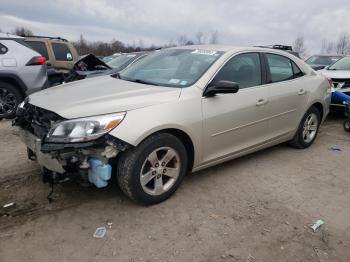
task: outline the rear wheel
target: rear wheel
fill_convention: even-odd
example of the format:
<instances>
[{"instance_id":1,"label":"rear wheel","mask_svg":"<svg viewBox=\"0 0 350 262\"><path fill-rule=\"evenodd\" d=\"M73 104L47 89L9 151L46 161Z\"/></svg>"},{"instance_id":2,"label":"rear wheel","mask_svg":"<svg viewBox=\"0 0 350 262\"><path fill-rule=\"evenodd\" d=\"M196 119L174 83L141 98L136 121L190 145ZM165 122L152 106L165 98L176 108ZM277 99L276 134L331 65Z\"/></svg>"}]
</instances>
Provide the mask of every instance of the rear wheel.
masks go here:
<instances>
[{"instance_id":1,"label":"rear wheel","mask_svg":"<svg viewBox=\"0 0 350 262\"><path fill-rule=\"evenodd\" d=\"M15 117L16 113L17 106L23 101L23 97L19 90L10 84L6 83L0 82L0 119L3 118L8 118L10 119Z\"/></svg>"},{"instance_id":2,"label":"rear wheel","mask_svg":"<svg viewBox=\"0 0 350 262\"><path fill-rule=\"evenodd\" d=\"M164 133L160 133L149 137L138 146L123 153L119 161L117 169L117 180L120 187L127 196L136 202L148 205L155 204L165 200L175 192L187 171L188 159L187 151L181 141L176 137L170 134Z\"/></svg>"},{"instance_id":3,"label":"rear wheel","mask_svg":"<svg viewBox=\"0 0 350 262\"><path fill-rule=\"evenodd\" d=\"M309 147L314 141L316 138L319 130L320 122L320 114L317 108L313 107L311 107L305 114L299 125L298 129L293 139L288 143L293 147L301 149Z\"/></svg>"},{"instance_id":4,"label":"rear wheel","mask_svg":"<svg viewBox=\"0 0 350 262\"><path fill-rule=\"evenodd\" d=\"M344 129L346 132L350 132L350 119L348 119L344 121L343 125Z\"/></svg>"}]
</instances>

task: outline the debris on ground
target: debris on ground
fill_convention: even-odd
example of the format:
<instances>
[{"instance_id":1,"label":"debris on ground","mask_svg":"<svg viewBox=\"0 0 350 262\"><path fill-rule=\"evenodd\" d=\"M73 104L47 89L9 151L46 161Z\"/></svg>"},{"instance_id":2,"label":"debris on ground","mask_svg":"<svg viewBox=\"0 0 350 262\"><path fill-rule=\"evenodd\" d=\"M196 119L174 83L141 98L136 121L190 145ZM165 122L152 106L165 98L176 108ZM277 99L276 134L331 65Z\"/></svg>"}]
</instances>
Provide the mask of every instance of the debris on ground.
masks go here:
<instances>
[{"instance_id":1,"label":"debris on ground","mask_svg":"<svg viewBox=\"0 0 350 262\"><path fill-rule=\"evenodd\" d=\"M104 238L106 234L107 231L106 227L101 227L97 228L93 236L95 238Z\"/></svg>"},{"instance_id":2,"label":"debris on ground","mask_svg":"<svg viewBox=\"0 0 350 262\"><path fill-rule=\"evenodd\" d=\"M15 202L9 202L11 203L4 204L3 207L4 209L8 209L15 206Z\"/></svg>"},{"instance_id":3,"label":"debris on ground","mask_svg":"<svg viewBox=\"0 0 350 262\"><path fill-rule=\"evenodd\" d=\"M253 257L250 253L247 258L247 262L254 262L255 261L255 257Z\"/></svg>"},{"instance_id":4,"label":"debris on ground","mask_svg":"<svg viewBox=\"0 0 350 262\"><path fill-rule=\"evenodd\" d=\"M343 150L339 147L337 146L333 146L328 149L331 151L341 151Z\"/></svg>"},{"instance_id":5,"label":"debris on ground","mask_svg":"<svg viewBox=\"0 0 350 262\"><path fill-rule=\"evenodd\" d=\"M324 221L320 219L318 220L314 223L309 226L313 231L314 232L316 232L324 223Z\"/></svg>"}]
</instances>

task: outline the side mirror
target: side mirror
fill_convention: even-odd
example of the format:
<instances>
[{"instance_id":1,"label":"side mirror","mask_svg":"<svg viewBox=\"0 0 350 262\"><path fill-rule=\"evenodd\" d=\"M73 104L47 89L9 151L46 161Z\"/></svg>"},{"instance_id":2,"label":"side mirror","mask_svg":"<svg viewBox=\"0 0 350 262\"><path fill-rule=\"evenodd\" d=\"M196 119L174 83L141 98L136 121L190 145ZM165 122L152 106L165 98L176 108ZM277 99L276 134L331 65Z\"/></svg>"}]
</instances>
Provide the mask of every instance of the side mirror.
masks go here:
<instances>
[{"instance_id":1,"label":"side mirror","mask_svg":"<svg viewBox=\"0 0 350 262\"><path fill-rule=\"evenodd\" d=\"M209 97L215 96L216 94L220 94L237 93L239 89L239 84L235 82L223 80L221 80L214 83L210 84L207 88L204 93L204 96Z\"/></svg>"}]
</instances>

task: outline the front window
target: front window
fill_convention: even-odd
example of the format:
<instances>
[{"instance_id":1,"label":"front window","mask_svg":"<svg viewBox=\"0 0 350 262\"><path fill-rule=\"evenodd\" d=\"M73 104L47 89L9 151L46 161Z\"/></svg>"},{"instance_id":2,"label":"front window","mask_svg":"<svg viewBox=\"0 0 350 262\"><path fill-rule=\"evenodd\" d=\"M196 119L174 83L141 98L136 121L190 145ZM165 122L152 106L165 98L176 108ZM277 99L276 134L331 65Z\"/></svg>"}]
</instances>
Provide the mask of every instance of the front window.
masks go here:
<instances>
[{"instance_id":1,"label":"front window","mask_svg":"<svg viewBox=\"0 0 350 262\"><path fill-rule=\"evenodd\" d=\"M330 70L350 70L350 57L345 57L341 59L328 68Z\"/></svg>"},{"instance_id":2,"label":"front window","mask_svg":"<svg viewBox=\"0 0 350 262\"><path fill-rule=\"evenodd\" d=\"M312 56L305 61L305 62L311 65L330 65L334 63L340 59L342 57L338 56Z\"/></svg>"},{"instance_id":3,"label":"front window","mask_svg":"<svg viewBox=\"0 0 350 262\"><path fill-rule=\"evenodd\" d=\"M223 52L208 50L194 49L169 49L167 50L157 51L151 54L138 63L128 68L121 72L120 78L125 80L149 84L156 85L178 87L182 87L189 86L195 83L207 70L222 54Z\"/></svg>"},{"instance_id":4,"label":"front window","mask_svg":"<svg viewBox=\"0 0 350 262\"><path fill-rule=\"evenodd\" d=\"M260 59L258 53L243 53L245 54L240 54L230 59L222 68L215 77L213 81L214 83L223 80L234 82L238 83L240 89L249 87L258 86L262 84L261 71Z\"/></svg>"}]
</instances>

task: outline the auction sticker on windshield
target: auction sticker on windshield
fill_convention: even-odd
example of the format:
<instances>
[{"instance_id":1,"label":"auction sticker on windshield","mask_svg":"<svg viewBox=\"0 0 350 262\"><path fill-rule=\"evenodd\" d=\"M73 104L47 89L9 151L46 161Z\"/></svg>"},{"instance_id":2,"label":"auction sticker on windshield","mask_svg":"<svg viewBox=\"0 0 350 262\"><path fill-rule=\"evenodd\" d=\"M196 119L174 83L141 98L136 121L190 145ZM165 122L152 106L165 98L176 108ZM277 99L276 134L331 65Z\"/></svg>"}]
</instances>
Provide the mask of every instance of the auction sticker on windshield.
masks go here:
<instances>
[{"instance_id":1,"label":"auction sticker on windshield","mask_svg":"<svg viewBox=\"0 0 350 262\"><path fill-rule=\"evenodd\" d=\"M217 51L209 50L203 50L197 49L193 51L192 54L197 54L208 55L215 56L219 55L217 53Z\"/></svg>"}]
</instances>

